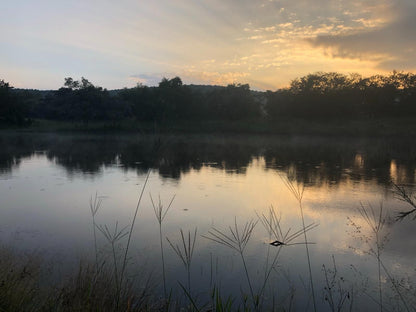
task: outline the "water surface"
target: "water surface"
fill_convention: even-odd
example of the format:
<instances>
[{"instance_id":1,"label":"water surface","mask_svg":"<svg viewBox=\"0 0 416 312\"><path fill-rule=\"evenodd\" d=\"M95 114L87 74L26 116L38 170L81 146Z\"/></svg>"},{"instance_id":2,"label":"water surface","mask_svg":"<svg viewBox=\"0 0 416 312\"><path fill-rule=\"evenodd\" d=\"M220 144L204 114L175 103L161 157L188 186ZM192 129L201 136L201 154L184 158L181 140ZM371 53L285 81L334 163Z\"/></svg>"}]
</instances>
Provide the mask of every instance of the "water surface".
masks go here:
<instances>
[{"instance_id":1,"label":"water surface","mask_svg":"<svg viewBox=\"0 0 416 312\"><path fill-rule=\"evenodd\" d=\"M242 226L246 222L268 214L271 205L281 218L282 231L293 233L302 228L301 213L298 202L287 186L287 182L304 190L302 201L305 224L318 224L316 228L308 232L309 248L316 300L321 310L329 309L325 300L325 276L322 265L331 268L335 259L338 275L343 277L343 287L350 291L360 309L377 307L377 263L370 250L374 243L371 230L356 209L360 207L380 209L389 216L380 236L389 235L382 252L382 259L389 273L407 286L413 283L415 275L416 242L413 238L415 221L393 222L397 212L411 208L393 196L390 181L413 188L415 182L416 150L411 140L374 138L242 136L181 136L32 134L9 133L0 135L0 188L1 208L0 229L1 241L20 249L41 251L47 257L68 266L83 258L93 258L93 234L89 200L97 194L104 200L96 222L113 228L117 221L120 228L129 225L147 174L149 176L133 233L131 255L131 271L153 272L154 281L160 281L159 227L151 204L150 196L166 205L176 196L163 224L163 235L174 243L180 243L180 228L186 233L197 228L197 239L192 266L192 283L195 295L203 301L204 295L214 284L238 298L242 292L249 293L241 260L235 251L204 238L212 228L225 232L236 223ZM270 303L273 297L281 305L303 311L312 309L309 287L309 276L303 235L292 242L301 244L281 247L277 265L271 275L264 298ZM274 255L278 248L270 245L270 238L259 221L245 251L250 276L256 290L262 285L267 256ZM179 292L177 281L186 282L186 274L181 261L164 238L167 267L168 286ZM383 272L383 290L386 296L392 296L392 310L402 307L387 275ZM100 250L106 250L106 241L99 235ZM353 223L361 227L358 232Z\"/></svg>"}]
</instances>

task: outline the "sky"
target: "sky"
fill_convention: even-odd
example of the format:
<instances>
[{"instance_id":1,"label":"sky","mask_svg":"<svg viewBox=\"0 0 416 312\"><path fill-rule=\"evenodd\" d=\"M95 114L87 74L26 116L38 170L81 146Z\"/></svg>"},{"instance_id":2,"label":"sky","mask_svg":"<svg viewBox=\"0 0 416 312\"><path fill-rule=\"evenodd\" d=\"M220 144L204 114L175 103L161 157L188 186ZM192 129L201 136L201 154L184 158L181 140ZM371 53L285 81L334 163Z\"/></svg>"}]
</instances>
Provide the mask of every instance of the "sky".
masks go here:
<instances>
[{"instance_id":1,"label":"sky","mask_svg":"<svg viewBox=\"0 0 416 312\"><path fill-rule=\"evenodd\" d=\"M16 0L2 2L0 6L0 78L19 88L56 89L62 86L65 77L86 78L95 85L110 89L132 87L139 83L146 85L156 85L164 77L171 78L179 75L185 84L202 84L225 85L232 83L248 83L253 90L275 90L289 85L291 80L318 71L337 71L345 74L358 73L364 76L375 74L387 74L393 70L406 71L416 71L416 0L153 0L73 0L69 1L53 0Z\"/></svg>"}]
</instances>

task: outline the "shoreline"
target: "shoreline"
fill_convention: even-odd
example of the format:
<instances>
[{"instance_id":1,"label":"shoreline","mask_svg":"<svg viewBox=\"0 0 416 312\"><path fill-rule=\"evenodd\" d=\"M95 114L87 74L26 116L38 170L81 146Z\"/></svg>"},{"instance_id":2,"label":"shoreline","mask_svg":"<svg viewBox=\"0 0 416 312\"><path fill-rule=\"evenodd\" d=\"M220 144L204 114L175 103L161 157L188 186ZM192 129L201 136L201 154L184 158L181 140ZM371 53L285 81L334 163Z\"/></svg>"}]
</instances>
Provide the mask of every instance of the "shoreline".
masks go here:
<instances>
[{"instance_id":1,"label":"shoreline","mask_svg":"<svg viewBox=\"0 0 416 312\"><path fill-rule=\"evenodd\" d=\"M29 126L21 127L8 127L4 125L0 126L0 132L6 132L10 131L35 133L36 132L66 132L106 134L129 134L133 133L156 134L206 134L219 135L226 134L259 135L302 135L327 136L370 137L416 137L416 118L391 118L387 119L367 119L334 121L318 120L291 119L269 120L263 119L232 121L170 121L162 123L141 122L130 119L126 119L119 122L92 122L88 123L46 120L34 119Z\"/></svg>"}]
</instances>

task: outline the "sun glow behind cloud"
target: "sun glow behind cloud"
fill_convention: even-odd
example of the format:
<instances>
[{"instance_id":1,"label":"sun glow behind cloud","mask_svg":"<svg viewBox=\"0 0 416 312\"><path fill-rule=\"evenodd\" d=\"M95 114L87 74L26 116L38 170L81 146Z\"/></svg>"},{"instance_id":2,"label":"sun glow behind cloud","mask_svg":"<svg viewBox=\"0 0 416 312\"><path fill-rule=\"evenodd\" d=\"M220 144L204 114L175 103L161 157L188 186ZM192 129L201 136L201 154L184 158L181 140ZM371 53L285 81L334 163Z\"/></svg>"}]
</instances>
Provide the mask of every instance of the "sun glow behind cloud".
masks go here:
<instances>
[{"instance_id":1,"label":"sun glow behind cloud","mask_svg":"<svg viewBox=\"0 0 416 312\"><path fill-rule=\"evenodd\" d=\"M81 1L61 2L48 0L36 1L23 0L5 3L0 14L0 27L7 30L2 37L0 53L0 65L2 78L19 87L46 88L56 88L62 85L63 78L67 76L79 77L84 76L98 85L109 88L117 88L134 85L138 82L154 85L164 76L179 76L187 83L209 84L248 83L255 89L275 89L286 85L296 77L317 71L337 71L345 73L359 72L364 75L387 72L394 69L409 70L416 68L413 58L416 40L414 23L416 12L416 5L410 0L353 1L305 0L294 1L274 0L252 1L247 0L205 1L179 0L175 1L161 0L149 2L126 0L120 2L102 1Z\"/></svg>"}]
</instances>

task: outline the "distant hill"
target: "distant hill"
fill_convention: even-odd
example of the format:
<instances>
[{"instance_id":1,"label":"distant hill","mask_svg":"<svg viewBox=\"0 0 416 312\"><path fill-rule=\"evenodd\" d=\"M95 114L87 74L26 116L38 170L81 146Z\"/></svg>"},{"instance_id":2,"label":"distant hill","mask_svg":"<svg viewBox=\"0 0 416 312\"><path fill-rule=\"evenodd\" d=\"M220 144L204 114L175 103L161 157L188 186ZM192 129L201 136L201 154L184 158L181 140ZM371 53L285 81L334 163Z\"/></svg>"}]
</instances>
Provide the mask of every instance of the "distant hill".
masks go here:
<instances>
[{"instance_id":1,"label":"distant hill","mask_svg":"<svg viewBox=\"0 0 416 312\"><path fill-rule=\"evenodd\" d=\"M202 85L188 84L190 85L185 85L189 88L194 92L199 93L208 93L215 90L225 89L226 87L227 86L211 85ZM22 92L34 94L41 96L46 96L58 90L46 90L30 89L18 88L14 88L13 87L12 92L22 93ZM116 89L108 90L108 91L111 96L115 96L117 95L122 91L126 89L134 89L132 88L125 88L123 89ZM251 92L257 96L262 96L266 94L266 92L258 91L251 90ZM148 87L151 88L157 88L155 87Z\"/></svg>"}]
</instances>

